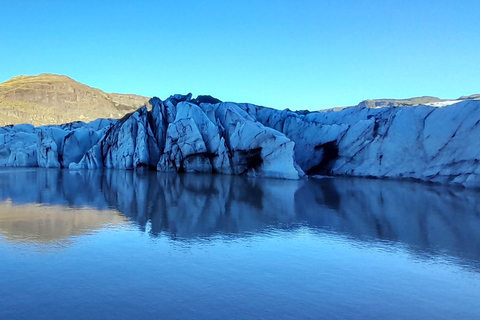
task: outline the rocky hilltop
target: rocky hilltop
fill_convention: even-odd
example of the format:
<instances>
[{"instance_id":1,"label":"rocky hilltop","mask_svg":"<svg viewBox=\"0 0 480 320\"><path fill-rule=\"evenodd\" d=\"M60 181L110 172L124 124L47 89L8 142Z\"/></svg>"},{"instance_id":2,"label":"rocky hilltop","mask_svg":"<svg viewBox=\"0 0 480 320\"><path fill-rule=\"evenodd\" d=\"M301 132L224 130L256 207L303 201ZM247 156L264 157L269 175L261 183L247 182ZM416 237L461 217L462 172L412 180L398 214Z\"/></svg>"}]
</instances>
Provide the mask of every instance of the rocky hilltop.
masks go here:
<instances>
[{"instance_id":1,"label":"rocky hilltop","mask_svg":"<svg viewBox=\"0 0 480 320\"><path fill-rule=\"evenodd\" d=\"M0 126L13 124L30 123L37 126L42 125L59 124L77 121L91 121L101 118L122 118L125 114L133 112L148 101L148 98L136 95L107 93L80 83L66 76L50 74L41 74L37 76L18 76L0 84Z\"/></svg>"}]
</instances>

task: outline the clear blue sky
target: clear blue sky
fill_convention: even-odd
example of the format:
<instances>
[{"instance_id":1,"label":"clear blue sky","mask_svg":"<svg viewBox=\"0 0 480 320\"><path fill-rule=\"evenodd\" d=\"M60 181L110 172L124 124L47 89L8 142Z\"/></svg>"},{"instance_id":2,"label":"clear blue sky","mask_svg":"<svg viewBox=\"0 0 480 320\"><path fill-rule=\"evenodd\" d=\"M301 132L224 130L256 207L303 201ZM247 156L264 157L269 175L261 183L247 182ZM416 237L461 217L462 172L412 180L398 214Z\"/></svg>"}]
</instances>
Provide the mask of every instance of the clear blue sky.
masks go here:
<instances>
[{"instance_id":1,"label":"clear blue sky","mask_svg":"<svg viewBox=\"0 0 480 320\"><path fill-rule=\"evenodd\" d=\"M388 1L254 0L102 1L50 1L0 0L0 82L21 74L55 73L68 75L76 80L108 92L132 93L163 98L175 93L209 94L228 101L249 102L281 109L286 108L315 110L328 107L353 105L364 99L385 98L403 98L426 95L451 98L480 92L480 0Z\"/></svg>"}]
</instances>

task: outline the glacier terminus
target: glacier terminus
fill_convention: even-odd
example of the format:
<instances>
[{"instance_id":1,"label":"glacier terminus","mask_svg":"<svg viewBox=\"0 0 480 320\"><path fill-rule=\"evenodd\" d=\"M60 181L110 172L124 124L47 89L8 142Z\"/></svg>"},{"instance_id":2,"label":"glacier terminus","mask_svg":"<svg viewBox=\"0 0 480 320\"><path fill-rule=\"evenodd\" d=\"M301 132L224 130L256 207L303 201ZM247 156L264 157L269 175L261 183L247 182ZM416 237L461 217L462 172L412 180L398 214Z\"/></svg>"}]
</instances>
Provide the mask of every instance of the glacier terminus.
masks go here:
<instances>
[{"instance_id":1,"label":"glacier terminus","mask_svg":"<svg viewBox=\"0 0 480 320\"><path fill-rule=\"evenodd\" d=\"M72 170L111 168L118 169L131 169L146 168L169 172L193 172L257 176L290 179L299 179L305 176L341 175L379 178L412 179L478 188L480 184L480 100L470 99L410 106L379 105L375 106L360 105L343 109L311 112L305 111L277 110L246 103L223 102L209 96L176 95L163 100L155 97L149 100L149 107L145 106L119 120L101 119L88 123L80 122L36 127L28 124L0 127L0 167L15 167L68 168Z\"/></svg>"}]
</instances>

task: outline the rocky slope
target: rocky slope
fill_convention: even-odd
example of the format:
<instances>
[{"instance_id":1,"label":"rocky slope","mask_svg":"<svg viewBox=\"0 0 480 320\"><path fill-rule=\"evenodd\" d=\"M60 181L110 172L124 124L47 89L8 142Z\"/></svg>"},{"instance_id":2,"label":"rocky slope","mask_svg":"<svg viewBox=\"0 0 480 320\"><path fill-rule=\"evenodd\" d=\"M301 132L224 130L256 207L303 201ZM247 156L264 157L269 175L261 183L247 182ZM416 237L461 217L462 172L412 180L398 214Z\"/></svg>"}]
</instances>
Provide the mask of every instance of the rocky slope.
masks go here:
<instances>
[{"instance_id":1,"label":"rocky slope","mask_svg":"<svg viewBox=\"0 0 480 320\"><path fill-rule=\"evenodd\" d=\"M76 121L91 121L101 118L122 118L125 114L133 112L148 101L148 98L136 95L106 93L98 89L90 87L65 76L50 74L43 74L36 76L18 76L0 84L0 126L14 124L29 123L37 125L61 124Z\"/></svg>"},{"instance_id":2,"label":"rocky slope","mask_svg":"<svg viewBox=\"0 0 480 320\"><path fill-rule=\"evenodd\" d=\"M459 184L468 187L480 187L480 100L435 101L415 106L387 106L377 105L373 108L361 105L337 111L305 112L281 111L249 104L222 102L210 97L201 96L194 99L189 95L173 95L164 101L155 97L150 100L151 112L145 106L119 120L99 120L89 123L74 123L65 125L37 127L22 125L0 128L0 166L14 166L67 167L74 170L104 168L133 169L146 167L162 171L215 173L297 179L305 175L340 175L385 178L408 178L435 182Z\"/></svg>"}]
</instances>

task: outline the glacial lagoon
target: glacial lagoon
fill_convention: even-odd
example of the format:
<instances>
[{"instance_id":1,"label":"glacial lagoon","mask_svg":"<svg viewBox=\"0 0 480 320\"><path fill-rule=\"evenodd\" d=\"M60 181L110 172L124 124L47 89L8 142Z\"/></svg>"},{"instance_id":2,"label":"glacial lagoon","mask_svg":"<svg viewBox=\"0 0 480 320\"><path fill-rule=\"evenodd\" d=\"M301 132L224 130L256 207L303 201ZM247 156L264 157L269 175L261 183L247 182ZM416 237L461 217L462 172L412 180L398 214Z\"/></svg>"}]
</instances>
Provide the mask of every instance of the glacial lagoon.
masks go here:
<instances>
[{"instance_id":1,"label":"glacial lagoon","mask_svg":"<svg viewBox=\"0 0 480 320\"><path fill-rule=\"evenodd\" d=\"M414 182L342 178L313 179L294 181L215 175L169 174L146 171L122 171L106 170L76 171L27 168L23 169L1 169L0 174L0 319L480 319L480 191Z\"/></svg>"}]
</instances>

